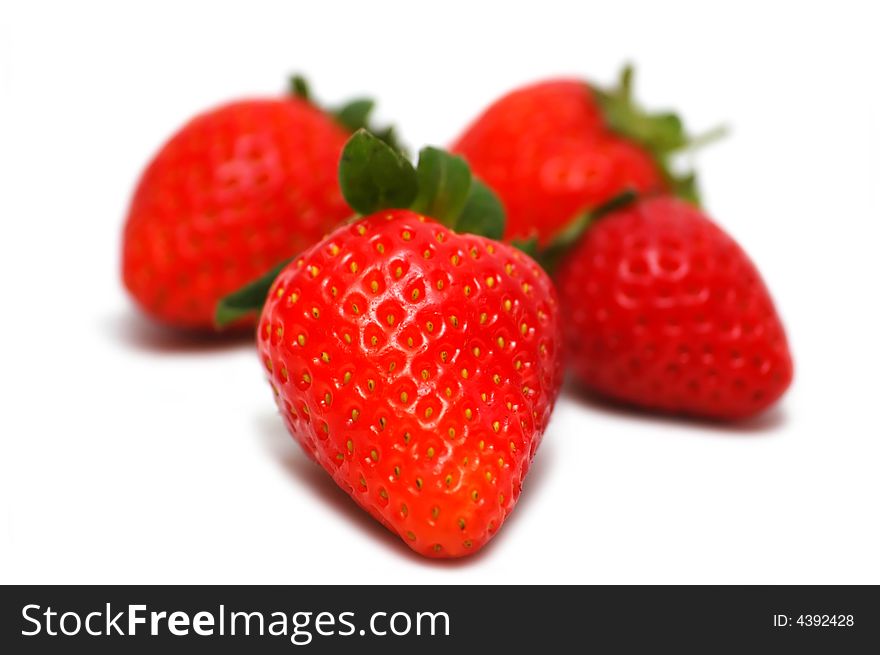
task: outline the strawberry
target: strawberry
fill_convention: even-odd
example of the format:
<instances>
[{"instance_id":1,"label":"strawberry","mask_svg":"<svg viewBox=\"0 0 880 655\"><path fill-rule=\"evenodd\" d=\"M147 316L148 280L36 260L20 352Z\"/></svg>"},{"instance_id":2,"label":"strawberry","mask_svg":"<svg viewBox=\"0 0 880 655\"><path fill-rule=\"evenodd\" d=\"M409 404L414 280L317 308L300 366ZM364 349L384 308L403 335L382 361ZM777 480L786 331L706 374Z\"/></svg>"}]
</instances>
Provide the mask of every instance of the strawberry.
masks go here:
<instances>
[{"instance_id":1,"label":"strawberry","mask_svg":"<svg viewBox=\"0 0 880 655\"><path fill-rule=\"evenodd\" d=\"M692 198L696 193L693 175L678 177L670 171L669 158L673 153L694 143L685 133L678 117L672 113L647 114L634 104L631 97L632 68L625 68L618 89L605 91L580 80L566 79L544 81L515 90L495 102L467 128L450 149L465 158L478 176L499 194L507 214L506 241L535 239L544 247L581 212L603 205L626 189L644 193L671 191Z\"/></svg>"},{"instance_id":2,"label":"strawberry","mask_svg":"<svg viewBox=\"0 0 880 655\"><path fill-rule=\"evenodd\" d=\"M495 534L517 502L523 481L545 429L561 382L560 331L553 283L531 258L512 247L470 232L498 235L503 231L503 212L489 190L474 180L462 160L428 147L421 152L417 172L408 162L363 130L349 140L339 169L343 191L353 208L365 217L341 227L297 257L273 279L272 275L220 304L217 316L222 323L234 320L268 296L259 321L258 348L282 416L295 439L357 503L419 553L429 557L458 557L476 552Z\"/></svg>"},{"instance_id":3,"label":"strawberry","mask_svg":"<svg viewBox=\"0 0 880 655\"><path fill-rule=\"evenodd\" d=\"M616 210L597 220L561 261L555 275L561 306L569 365L580 382L604 396L645 408L717 419L739 419L755 415L776 401L790 384L794 372L785 333L770 296L757 269L737 243L694 206L673 197L653 197Z\"/></svg>"},{"instance_id":4,"label":"strawberry","mask_svg":"<svg viewBox=\"0 0 880 655\"><path fill-rule=\"evenodd\" d=\"M295 93L287 97L237 101L211 110L192 119L160 149L141 177L133 197L124 230L122 265L123 282L143 312L170 326L210 331L215 304L220 298L319 239L350 213L338 188L336 169L342 148L351 131L363 124L372 103L365 100L355 101L334 114L314 106L301 79L294 78Z\"/></svg>"}]
</instances>

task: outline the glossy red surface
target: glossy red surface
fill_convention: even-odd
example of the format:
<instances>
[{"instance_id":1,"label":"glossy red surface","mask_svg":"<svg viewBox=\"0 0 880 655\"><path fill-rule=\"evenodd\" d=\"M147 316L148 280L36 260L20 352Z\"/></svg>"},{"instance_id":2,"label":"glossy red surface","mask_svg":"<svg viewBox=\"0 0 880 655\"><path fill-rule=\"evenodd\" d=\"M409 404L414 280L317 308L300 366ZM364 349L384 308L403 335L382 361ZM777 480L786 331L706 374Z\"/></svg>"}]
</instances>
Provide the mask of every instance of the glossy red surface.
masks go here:
<instances>
[{"instance_id":1,"label":"glossy red surface","mask_svg":"<svg viewBox=\"0 0 880 655\"><path fill-rule=\"evenodd\" d=\"M457 557L476 552L494 535L517 502L524 479L548 421L561 381L561 340L556 298L550 279L531 259L511 247L477 236L457 233L404 209L375 214L337 230L288 266L276 279L260 319L258 347L281 412L292 435L353 499L418 552L429 557Z\"/></svg>"}]
</instances>

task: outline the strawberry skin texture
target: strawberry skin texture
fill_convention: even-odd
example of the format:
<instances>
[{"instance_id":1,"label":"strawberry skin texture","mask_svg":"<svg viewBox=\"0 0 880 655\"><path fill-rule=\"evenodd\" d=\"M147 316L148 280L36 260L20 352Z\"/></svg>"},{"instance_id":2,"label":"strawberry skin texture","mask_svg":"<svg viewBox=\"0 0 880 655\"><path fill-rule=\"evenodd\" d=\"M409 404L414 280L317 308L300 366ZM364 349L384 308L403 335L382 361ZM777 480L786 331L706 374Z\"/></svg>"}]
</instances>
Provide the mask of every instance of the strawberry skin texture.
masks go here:
<instances>
[{"instance_id":1,"label":"strawberry skin texture","mask_svg":"<svg viewBox=\"0 0 880 655\"><path fill-rule=\"evenodd\" d=\"M782 324L760 274L741 247L695 207L672 197L658 197L641 201L598 220L562 262L555 276L565 322L564 331L568 360L578 381L607 397L644 408L717 419L741 419L757 414L776 401L792 381L793 366Z\"/></svg>"},{"instance_id":2,"label":"strawberry skin texture","mask_svg":"<svg viewBox=\"0 0 880 655\"><path fill-rule=\"evenodd\" d=\"M661 191L665 186L662 173L648 152L626 139L612 133L607 127L589 85L579 80L554 80L519 88L496 101L468 127L451 149L468 161L475 175L495 190L503 202L507 215L505 240L524 239L536 236L540 244L546 244L582 211L602 205L627 189L645 193Z\"/></svg>"},{"instance_id":3,"label":"strawberry skin texture","mask_svg":"<svg viewBox=\"0 0 880 655\"><path fill-rule=\"evenodd\" d=\"M212 330L215 302L316 241L351 213L338 190L337 164L348 133L329 116L303 100L293 97L285 99L245 100L222 106L194 118L166 143L145 170L134 193L124 231L122 271L125 285L144 313L168 325L198 330Z\"/></svg>"},{"instance_id":4,"label":"strawberry skin texture","mask_svg":"<svg viewBox=\"0 0 880 655\"><path fill-rule=\"evenodd\" d=\"M377 213L340 228L305 252L281 272L269 292L258 327L258 349L288 429L303 448L362 507L417 552L428 557L457 557L475 553L494 535L518 500L523 480L548 421L561 381L561 338L556 297L551 280L529 257L506 245L478 236L456 233L434 221L405 209Z\"/></svg>"}]
</instances>

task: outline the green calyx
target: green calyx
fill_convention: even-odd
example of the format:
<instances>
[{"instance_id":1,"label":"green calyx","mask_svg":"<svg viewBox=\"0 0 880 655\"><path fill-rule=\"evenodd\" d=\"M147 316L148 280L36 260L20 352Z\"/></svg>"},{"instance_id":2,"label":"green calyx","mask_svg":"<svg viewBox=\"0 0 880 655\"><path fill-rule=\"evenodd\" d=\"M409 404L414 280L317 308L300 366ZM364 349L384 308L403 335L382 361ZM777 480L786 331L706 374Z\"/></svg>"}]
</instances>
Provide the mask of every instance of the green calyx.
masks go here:
<instances>
[{"instance_id":1,"label":"green calyx","mask_svg":"<svg viewBox=\"0 0 880 655\"><path fill-rule=\"evenodd\" d=\"M218 301L215 311L214 322L218 328L224 327L242 318L260 311L273 281L281 271L293 258L292 257L279 264L262 276ZM383 181L383 177L393 173L394 161L403 160L407 165L399 167L399 174L407 176L406 166L411 167L401 154L404 150L398 141L393 127L389 126L375 131L374 139L384 146L377 162L372 162L361 174L370 176L374 164L380 186L394 183L390 180ZM355 134L368 128L370 115L375 105L371 99L355 99L336 109L323 109L342 126ZM290 78L289 87L290 94L320 108L313 96L309 85L303 76L295 75ZM382 202L396 203L400 198L393 196L388 197L382 196ZM354 158L364 164L363 160L359 156Z\"/></svg>"},{"instance_id":2,"label":"green calyx","mask_svg":"<svg viewBox=\"0 0 880 655\"><path fill-rule=\"evenodd\" d=\"M470 169L463 159L437 148L427 147L420 151L417 165L413 166L407 158L381 138L360 127L349 139L344 147L339 166L339 182L344 198L358 215L367 215L386 209L408 209L429 217L456 231L477 234L499 240L504 233L505 217L502 205L493 191L472 176ZM219 301L215 311L215 324L221 328L242 318L260 311L275 278L293 258L279 264L264 275Z\"/></svg>"},{"instance_id":3,"label":"green calyx","mask_svg":"<svg viewBox=\"0 0 880 655\"><path fill-rule=\"evenodd\" d=\"M584 233L598 220L607 215L625 207L636 201L639 197L635 191L627 189L600 206L579 214L555 235L546 246L540 247L537 237L526 240L515 241L511 244L527 254L537 261L548 274L552 275L562 258L579 240Z\"/></svg>"},{"instance_id":4,"label":"green calyx","mask_svg":"<svg viewBox=\"0 0 880 655\"><path fill-rule=\"evenodd\" d=\"M497 196L485 185L473 177L468 166L462 158L433 147L426 147L421 150L415 167L403 156L367 130L361 129L351 137L344 148L340 162L339 176L342 193L349 205L360 214L365 215L385 209L408 209L428 216L452 229L498 239L503 235L505 220L503 208Z\"/></svg>"},{"instance_id":5,"label":"green calyx","mask_svg":"<svg viewBox=\"0 0 880 655\"><path fill-rule=\"evenodd\" d=\"M390 126L379 128L370 125L370 115L375 106L375 102L368 98L356 98L337 108L322 108L347 130L353 132L363 128L368 129L391 147L402 152L404 147L398 140L394 127ZM320 107L315 101L308 83L302 75L295 75L290 78L289 87L291 95Z\"/></svg>"},{"instance_id":6,"label":"green calyx","mask_svg":"<svg viewBox=\"0 0 880 655\"><path fill-rule=\"evenodd\" d=\"M631 64L623 67L617 87L612 89L591 88L600 106L607 124L612 131L637 143L649 152L657 163L673 193L699 205L699 197L695 173L691 171L684 174L676 173L672 165L673 156L685 151L694 149L721 138L727 132L723 126L695 138L686 132L682 121L677 114L668 111L649 113L634 102L632 93L634 70Z\"/></svg>"},{"instance_id":7,"label":"green calyx","mask_svg":"<svg viewBox=\"0 0 880 655\"><path fill-rule=\"evenodd\" d=\"M215 308L214 321L217 328L223 328L240 319L260 311L264 303L269 290L276 277L293 258L291 257L278 264L268 272L232 293L220 299Z\"/></svg>"}]
</instances>

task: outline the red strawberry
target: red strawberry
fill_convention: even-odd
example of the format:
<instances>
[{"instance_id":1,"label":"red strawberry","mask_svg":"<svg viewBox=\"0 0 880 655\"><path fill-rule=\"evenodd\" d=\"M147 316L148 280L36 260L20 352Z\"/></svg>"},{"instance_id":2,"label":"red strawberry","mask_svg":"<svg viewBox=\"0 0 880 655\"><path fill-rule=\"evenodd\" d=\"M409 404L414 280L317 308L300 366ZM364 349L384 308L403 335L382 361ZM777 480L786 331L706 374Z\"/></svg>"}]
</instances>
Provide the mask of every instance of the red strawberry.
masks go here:
<instances>
[{"instance_id":1,"label":"red strawberry","mask_svg":"<svg viewBox=\"0 0 880 655\"><path fill-rule=\"evenodd\" d=\"M292 261L273 282L260 319L258 346L283 417L297 441L355 501L419 553L431 557L457 557L476 552L493 536L517 502L524 478L546 427L561 380L560 339L556 300L550 279L526 254L482 236L453 231L486 226L500 208L489 200L491 193L471 180L464 162L433 149L422 150L417 176L403 159L398 162L367 133L359 132L349 142L341 166L342 187L353 206L370 215L340 228ZM377 189L370 185L396 177L407 178L399 189ZM418 212L407 209L377 209L386 204L417 206ZM430 208L445 225L423 215Z\"/></svg>"},{"instance_id":2,"label":"red strawberry","mask_svg":"<svg viewBox=\"0 0 880 655\"><path fill-rule=\"evenodd\" d=\"M599 219L563 259L555 275L565 322L564 333L570 364L578 380L603 395L645 408L722 419L737 419L754 415L775 402L791 383L793 368L784 330L761 276L739 245L691 204L669 197L647 198Z\"/></svg>"},{"instance_id":3,"label":"red strawberry","mask_svg":"<svg viewBox=\"0 0 880 655\"><path fill-rule=\"evenodd\" d=\"M537 239L540 245L545 245L580 213L604 204L627 189L645 193L674 189L682 195L695 194L692 176L676 179L667 166L668 155L690 144L679 119L672 113L647 115L632 103L630 90L632 71L626 68L619 89L607 92L581 81L568 79L547 81L520 88L499 99L474 121L453 146L452 150L464 156L476 174L499 194L507 213L505 240Z\"/></svg>"},{"instance_id":4,"label":"red strawberry","mask_svg":"<svg viewBox=\"0 0 880 655\"><path fill-rule=\"evenodd\" d=\"M341 150L352 129L362 123L371 103L357 100L334 116L310 103L301 80L296 80L297 95L284 98L245 100L227 104L195 117L165 144L146 169L136 189L125 226L122 263L124 283L143 311L161 322L181 328L210 329L217 300L320 238L351 213L338 190L336 170Z\"/></svg>"}]
</instances>

